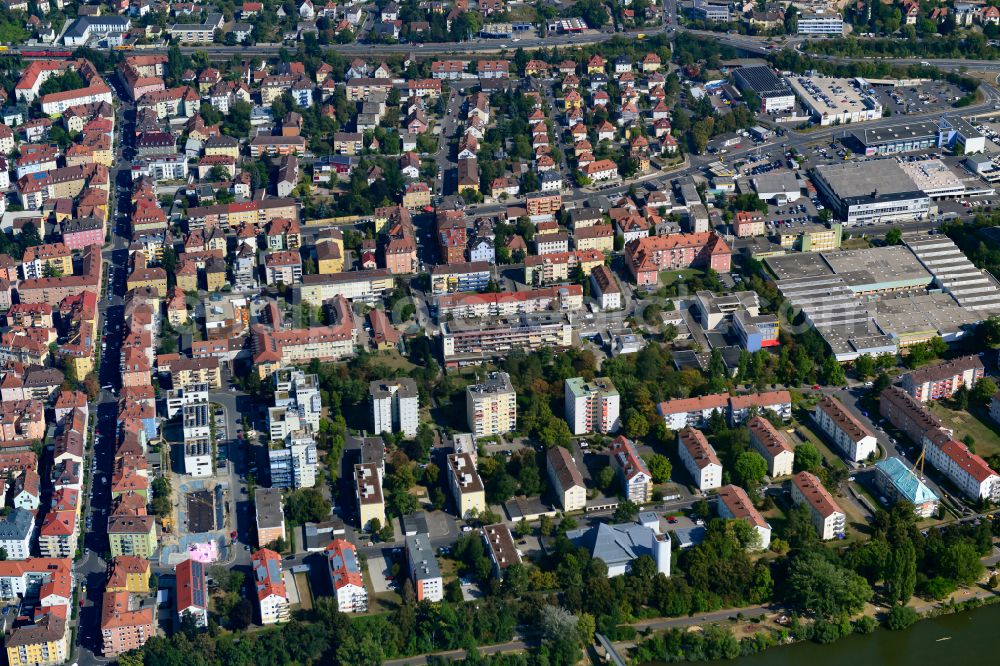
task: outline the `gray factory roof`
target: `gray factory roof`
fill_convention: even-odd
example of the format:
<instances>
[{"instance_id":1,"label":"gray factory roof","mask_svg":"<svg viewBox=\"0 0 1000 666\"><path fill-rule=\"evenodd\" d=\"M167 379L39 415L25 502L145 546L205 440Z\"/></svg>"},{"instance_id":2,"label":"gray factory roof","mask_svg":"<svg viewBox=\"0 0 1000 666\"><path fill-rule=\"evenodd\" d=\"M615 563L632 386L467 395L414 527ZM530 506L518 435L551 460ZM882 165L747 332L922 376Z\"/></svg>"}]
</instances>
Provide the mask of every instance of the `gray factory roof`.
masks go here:
<instances>
[{"instance_id":1,"label":"gray factory roof","mask_svg":"<svg viewBox=\"0 0 1000 666\"><path fill-rule=\"evenodd\" d=\"M889 126L858 129L851 132L852 136L863 145L871 146L900 141L911 141L917 139L937 138L938 132L938 126L936 121L905 121L898 124Z\"/></svg>"},{"instance_id":2,"label":"gray factory roof","mask_svg":"<svg viewBox=\"0 0 1000 666\"><path fill-rule=\"evenodd\" d=\"M827 253L822 253L823 258L835 273L843 278L845 282L858 292L891 289L925 287L931 283L932 277L910 250L902 246L883 247Z\"/></svg>"},{"instance_id":3,"label":"gray factory roof","mask_svg":"<svg viewBox=\"0 0 1000 666\"><path fill-rule=\"evenodd\" d=\"M843 199L876 197L881 198L912 194L922 196L917 186L894 159L884 159L816 166L815 172L833 191L837 197Z\"/></svg>"}]
</instances>

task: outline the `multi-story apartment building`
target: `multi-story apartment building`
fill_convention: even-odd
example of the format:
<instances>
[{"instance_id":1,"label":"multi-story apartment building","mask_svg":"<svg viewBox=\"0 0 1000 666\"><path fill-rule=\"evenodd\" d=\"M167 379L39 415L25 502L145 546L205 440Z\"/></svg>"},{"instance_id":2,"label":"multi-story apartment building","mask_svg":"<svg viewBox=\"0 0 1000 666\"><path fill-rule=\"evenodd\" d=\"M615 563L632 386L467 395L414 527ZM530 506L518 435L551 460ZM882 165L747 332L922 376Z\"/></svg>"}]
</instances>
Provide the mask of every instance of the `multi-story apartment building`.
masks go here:
<instances>
[{"instance_id":1,"label":"multi-story apartment building","mask_svg":"<svg viewBox=\"0 0 1000 666\"><path fill-rule=\"evenodd\" d=\"M553 490L565 513L586 509L586 487L581 473L575 461L567 449L560 446L550 447L546 453L546 465L549 479Z\"/></svg>"},{"instance_id":2,"label":"multi-story apartment building","mask_svg":"<svg viewBox=\"0 0 1000 666\"><path fill-rule=\"evenodd\" d=\"M458 292L479 291L485 290L494 274L490 262L462 262L437 265L433 268L431 276L431 293L436 296Z\"/></svg>"},{"instance_id":3,"label":"multi-story apartment building","mask_svg":"<svg viewBox=\"0 0 1000 666\"><path fill-rule=\"evenodd\" d=\"M588 381L581 377L568 378L564 383L565 414L572 433L576 435L591 433L609 434L615 432L620 426L619 410L620 406L620 395L611 380L603 377Z\"/></svg>"},{"instance_id":4,"label":"multi-story apartment building","mask_svg":"<svg viewBox=\"0 0 1000 666\"><path fill-rule=\"evenodd\" d=\"M651 287L657 285L660 271L705 266L719 272L729 272L732 251L723 238L714 232L675 234L642 238L628 243L625 248L626 264L640 287Z\"/></svg>"},{"instance_id":5,"label":"multi-story apartment building","mask_svg":"<svg viewBox=\"0 0 1000 666\"><path fill-rule=\"evenodd\" d=\"M281 623L289 621L289 602L285 584L283 580L280 554L272 550L264 548L253 553L251 559L253 577L260 616L261 624L265 625Z\"/></svg>"},{"instance_id":6,"label":"multi-story apartment building","mask_svg":"<svg viewBox=\"0 0 1000 666\"><path fill-rule=\"evenodd\" d=\"M379 525L384 526L386 522L385 507L381 481L381 476L378 465L371 463L363 463L354 465L354 477L356 498L359 511L359 524L362 529L371 529L373 521L377 520Z\"/></svg>"},{"instance_id":7,"label":"multi-story apartment building","mask_svg":"<svg viewBox=\"0 0 1000 666\"><path fill-rule=\"evenodd\" d=\"M67 663L69 655L69 634L66 613L52 612L51 608L46 612L42 612L35 620L33 624L16 627L6 636L4 641L8 666L58 666Z\"/></svg>"},{"instance_id":8,"label":"multi-story apartment building","mask_svg":"<svg viewBox=\"0 0 1000 666\"><path fill-rule=\"evenodd\" d=\"M791 416L792 406L790 392L783 390L760 393L753 393L741 395L731 395L729 401L729 421L734 426L744 422L753 412L760 413L767 411L772 412L784 420L788 420Z\"/></svg>"},{"instance_id":9,"label":"multi-story apartment building","mask_svg":"<svg viewBox=\"0 0 1000 666\"><path fill-rule=\"evenodd\" d=\"M405 536L405 549L408 566L409 576L413 584L418 601L426 600L432 602L441 601L443 597L443 585L441 573L427 534L417 534Z\"/></svg>"},{"instance_id":10,"label":"multi-story apartment building","mask_svg":"<svg viewBox=\"0 0 1000 666\"><path fill-rule=\"evenodd\" d=\"M768 467L768 476L774 478L793 474L794 451L777 429L765 418L758 416L750 419L746 425L749 431L751 445L764 459Z\"/></svg>"},{"instance_id":11,"label":"multi-story apartment building","mask_svg":"<svg viewBox=\"0 0 1000 666\"><path fill-rule=\"evenodd\" d=\"M34 513L21 508L14 508L0 523L0 548L4 549L7 555L7 559L14 560L23 560L31 557L31 543L34 535L35 525Z\"/></svg>"},{"instance_id":12,"label":"multi-story apartment building","mask_svg":"<svg viewBox=\"0 0 1000 666\"><path fill-rule=\"evenodd\" d=\"M455 453L447 456L449 478L449 482L455 502L458 515L464 519L484 513L487 509L484 484L478 473L473 457L468 453Z\"/></svg>"},{"instance_id":13,"label":"multi-story apartment building","mask_svg":"<svg viewBox=\"0 0 1000 666\"><path fill-rule=\"evenodd\" d=\"M490 559L493 564L493 571L496 578L501 579L505 570L510 566L516 564L521 564L522 560L521 555L516 546L509 527L503 523L483 526L482 534Z\"/></svg>"},{"instance_id":14,"label":"multi-story apartment building","mask_svg":"<svg viewBox=\"0 0 1000 666\"><path fill-rule=\"evenodd\" d=\"M402 378L394 380L383 380L371 381L369 389L369 401L372 411L373 433L387 433L401 432L408 438L415 438L419 425L419 394L415 381L409 378Z\"/></svg>"},{"instance_id":15,"label":"multi-story apartment building","mask_svg":"<svg viewBox=\"0 0 1000 666\"><path fill-rule=\"evenodd\" d=\"M274 407L268 408L268 418L270 437L272 441L284 439L298 431L318 433L322 406L318 377L313 374L307 374L295 368L282 368L274 373L275 384Z\"/></svg>"},{"instance_id":16,"label":"multi-story apartment building","mask_svg":"<svg viewBox=\"0 0 1000 666\"><path fill-rule=\"evenodd\" d=\"M720 518L744 520L752 526L760 537L760 542L756 548L764 550L769 548L771 537L771 527L757 510L744 489L738 486L730 484L719 488L717 507Z\"/></svg>"},{"instance_id":17,"label":"multi-story apartment building","mask_svg":"<svg viewBox=\"0 0 1000 666\"><path fill-rule=\"evenodd\" d=\"M793 477L791 485L791 492L792 500L797 504L805 504L809 510L815 527L819 536L823 540L829 540L835 538L843 538L846 528L846 517L844 513L816 476L804 470Z\"/></svg>"},{"instance_id":18,"label":"multi-story apartment building","mask_svg":"<svg viewBox=\"0 0 1000 666\"><path fill-rule=\"evenodd\" d=\"M366 589L363 581L362 572L354 545L343 539L338 538L333 540L325 549L328 565L328 571L333 589L337 599L338 611L345 613L366 612L368 607L368 598Z\"/></svg>"},{"instance_id":19,"label":"multi-story apartment building","mask_svg":"<svg viewBox=\"0 0 1000 666\"><path fill-rule=\"evenodd\" d=\"M602 311L617 310L621 308L621 289L611 269L606 266L601 265L593 269L590 276L593 297L598 301Z\"/></svg>"},{"instance_id":20,"label":"multi-story apartment building","mask_svg":"<svg viewBox=\"0 0 1000 666\"><path fill-rule=\"evenodd\" d=\"M969 389L973 388L976 382L984 376L985 370L981 359L977 356L968 356L920 368L902 376L901 387L910 395L920 402L951 397L963 386Z\"/></svg>"},{"instance_id":21,"label":"multi-story apartment building","mask_svg":"<svg viewBox=\"0 0 1000 666\"><path fill-rule=\"evenodd\" d=\"M562 349L571 347L573 328L569 315L561 312L538 312L531 314L526 314L487 320L463 320L442 322L439 327L443 356L446 366L455 367L502 358L512 350L532 351L547 347Z\"/></svg>"},{"instance_id":22,"label":"multi-story apartment building","mask_svg":"<svg viewBox=\"0 0 1000 666\"><path fill-rule=\"evenodd\" d=\"M122 513L109 516L107 530L112 556L125 555L132 555L148 559L152 557L158 546L154 520L152 516L129 513Z\"/></svg>"},{"instance_id":23,"label":"multi-story apartment building","mask_svg":"<svg viewBox=\"0 0 1000 666\"><path fill-rule=\"evenodd\" d=\"M485 293L462 293L448 294L437 297L434 308L438 322L451 319L508 317L523 314L530 314L546 310L577 311L583 307L583 288L579 285L566 285L515 292Z\"/></svg>"},{"instance_id":24,"label":"multi-story apartment building","mask_svg":"<svg viewBox=\"0 0 1000 666\"><path fill-rule=\"evenodd\" d=\"M123 591L136 594L145 594L150 592L150 561L137 556L119 556L114 558L111 563L105 589L107 592Z\"/></svg>"},{"instance_id":25,"label":"multi-story apartment building","mask_svg":"<svg viewBox=\"0 0 1000 666\"><path fill-rule=\"evenodd\" d=\"M964 443L949 438L942 441L925 445L924 450L927 462L936 468L958 487L965 496L974 501L985 500L993 502L1000 500L1000 476L979 456L971 452Z\"/></svg>"},{"instance_id":26,"label":"multi-story apartment building","mask_svg":"<svg viewBox=\"0 0 1000 666\"><path fill-rule=\"evenodd\" d=\"M579 250L550 254L527 256L524 261L524 283L535 287L559 283L568 282L578 266L586 276L590 274L593 269L604 263L604 256L602 252L595 250Z\"/></svg>"},{"instance_id":27,"label":"multi-story apartment building","mask_svg":"<svg viewBox=\"0 0 1000 666\"><path fill-rule=\"evenodd\" d=\"M692 428L685 428L678 433L679 456L686 469L691 475L697 488L703 492L720 487L722 483L722 466L714 449L709 443L700 430Z\"/></svg>"},{"instance_id":28,"label":"multi-story apartment building","mask_svg":"<svg viewBox=\"0 0 1000 666\"><path fill-rule=\"evenodd\" d=\"M139 649L152 637L156 635L155 608L152 603L144 603L136 598L127 590L105 591L102 602L101 617L102 652L105 657L112 658L129 651Z\"/></svg>"},{"instance_id":29,"label":"multi-story apartment building","mask_svg":"<svg viewBox=\"0 0 1000 666\"><path fill-rule=\"evenodd\" d=\"M255 504L255 520L258 546L263 547L286 537L281 490L276 488L256 488L254 496Z\"/></svg>"},{"instance_id":30,"label":"multi-story apartment building","mask_svg":"<svg viewBox=\"0 0 1000 666\"><path fill-rule=\"evenodd\" d=\"M339 296L355 301L360 301L373 306L385 294L394 288L394 276L386 269L371 269L328 274L318 274L304 275L299 290L302 302L319 307L326 302Z\"/></svg>"},{"instance_id":31,"label":"multi-story apartment building","mask_svg":"<svg viewBox=\"0 0 1000 666\"><path fill-rule=\"evenodd\" d=\"M831 396L823 396L816 405L813 411L813 419L824 433L828 436L847 459L853 462L860 462L877 452L877 441L874 435L856 418L849 412L839 400Z\"/></svg>"},{"instance_id":32,"label":"multi-story apartment building","mask_svg":"<svg viewBox=\"0 0 1000 666\"><path fill-rule=\"evenodd\" d=\"M357 331L350 306L344 297L339 296L330 301L330 311L337 323L333 325L313 327L302 329L269 330L259 323L252 328L251 343L252 359L259 376L263 379L282 367L317 359L321 361L336 361L353 355L356 344Z\"/></svg>"},{"instance_id":33,"label":"multi-story apartment building","mask_svg":"<svg viewBox=\"0 0 1000 666\"><path fill-rule=\"evenodd\" d=\"M315 438L310 435L300 431L289 436L282 442L272 444L273 448L269 449L268 453L271 487L292 489L305 488L315 487L318 458Z\"/></svg>"},{"instance_id":34,"label":"multi-story apartment building","mask_svg":"<svg viewBox=\"0 0 1000 666\"><path fill-rule=\"evenodd\" d=\"M623 488L623 493L626 499L640 505L650 502L652 495L652 476L635 448L634 444L622 436L618 436L611 445L611 453L618 476Z\"/></svg>"},{"instance_id":35,"label":"multi-story apartment building","mask_svg":"<svg viewBox=\"0 0 1000 666\"><path fill-rule=\"evenodd\" d=\"M265 257L265 280L268 285L292 285L299 284L302 279L302 263L300 253L296 250L269 252Z\"/></svg>"},{"instance_id":36,"label":"multi-story apartment building","mask_svg":"<svg viewBox=\"0 0 1000 666\"><path fill-rule=\"evenodd\" d=\"M175 567L176 586L175 597L178 622L183 622L185 616L190 616L197 627L208 627L208 597L204 564L195 560L188 559L183 561Z\"/></svg>"},{"instance_id":37,"label":"multi-story apartment building","mask_svg":"<svg viewBox=\"0 0 1000 666\"><path fill-rule=\"evenodd\" d=\"M506 434L516 429L517 409L515 392L507 373L498 372L490 374L484 382L468 386L466 392L467 420L471 431L475 437L486 437Z\"/></svg>"},{"instance_id":38,"label":"multi-story apartment building","mask_svg":"<svg viewBox=\"0 0 1000 666\"><path fill-rule=\"evenodd\" d=\"M664 419L666 426L672 430L681 430L688 427L703 427L714 412L718 412L724 415L728 414L729 400L730 396L727 392L692 398L683 398L666 401L658 404L657 411Z\"/></svg>"},{"instance_id":39,"label":"multi-story apartment building","mask_svg":"<svg viewBox=\"0 0 1000 666\"><path fill-rule=\"evenodd\" d=\"M39 529L38 542L39 552L42 557L63 557L70 558L75 556L78 538L76 510L71 510L48 511Z\"/></svg>"},{"instance_id":40,"label":"multi-story apartment building","mask_svg":"<svg viewBox=\"0 0 1000 666\"><path fill-rule=\"evenodd\" d=\"M914 513L923 518L929 518L936 515L940 501L938 496L924 483L914 470L908 467L900 458L890 457L878 462L875 466L875 485L881 495L893 503L903 500L910 502L914 507Z\"/></svg>"},{"instance_id":41,"label":"multi-story apartment building","mask_svg":"<svg viewBox=\"0 0 1000 666\"><path fill-rule=\"evenodd\" d=\"M881 416L906 435L910 440L919 445L923 446L929 433L936 440L943 432L949 439L952 434L952 430L944 428L943 423L912 396L901 388L894 386L890 386L881 393L879 399L879 411Z\"/></svg>"}]
</instances>

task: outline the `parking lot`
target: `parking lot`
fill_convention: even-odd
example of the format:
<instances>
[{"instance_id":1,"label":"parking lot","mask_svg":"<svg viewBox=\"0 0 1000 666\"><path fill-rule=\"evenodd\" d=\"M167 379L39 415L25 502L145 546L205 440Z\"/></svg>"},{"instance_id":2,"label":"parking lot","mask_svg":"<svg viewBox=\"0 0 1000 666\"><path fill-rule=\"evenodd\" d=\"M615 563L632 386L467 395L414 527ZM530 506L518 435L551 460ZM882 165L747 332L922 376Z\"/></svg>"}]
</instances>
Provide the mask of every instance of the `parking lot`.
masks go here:
<instances>
[{"instance_id":1,"label":"parking lot","mask_svg":"<svg viewBox=\"0 0 1000 666\"><path fill-rule=\"evenodd\" d=\"M883 87L877 88L879 98L885 108L890 109L893 114L901 114L924 113L938 111L944 112L953 109L953 103L964 95L958 87L945 81L932 81L916 86L889 88Z\"/></svg>"}]
</instances>

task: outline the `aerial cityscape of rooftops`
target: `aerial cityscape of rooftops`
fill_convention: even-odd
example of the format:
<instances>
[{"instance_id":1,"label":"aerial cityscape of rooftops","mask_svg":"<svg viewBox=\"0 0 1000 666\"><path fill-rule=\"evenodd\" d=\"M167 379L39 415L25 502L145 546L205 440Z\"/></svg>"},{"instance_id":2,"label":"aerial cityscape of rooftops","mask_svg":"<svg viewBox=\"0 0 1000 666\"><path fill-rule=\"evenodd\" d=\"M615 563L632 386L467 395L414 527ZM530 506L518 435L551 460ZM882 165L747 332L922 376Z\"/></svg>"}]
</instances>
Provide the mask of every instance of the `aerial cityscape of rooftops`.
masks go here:
<instances>
[{"instance_id":1,"label":"aerial cityscape of rooftops","mask_svg":"<svg viewBox=\"0 0 1000 666\"><path fill-rule=\"evenodd\" d=\"M0 351L0 630L8 666L487 664L493 666L645 665L744 657L790 642L830 643L849 634L906 629L923 618L1000 601L1000 192L1000 7L996 1L469 0L98 2L4 0L0 5Z\"/></svg>"}]
</instances>

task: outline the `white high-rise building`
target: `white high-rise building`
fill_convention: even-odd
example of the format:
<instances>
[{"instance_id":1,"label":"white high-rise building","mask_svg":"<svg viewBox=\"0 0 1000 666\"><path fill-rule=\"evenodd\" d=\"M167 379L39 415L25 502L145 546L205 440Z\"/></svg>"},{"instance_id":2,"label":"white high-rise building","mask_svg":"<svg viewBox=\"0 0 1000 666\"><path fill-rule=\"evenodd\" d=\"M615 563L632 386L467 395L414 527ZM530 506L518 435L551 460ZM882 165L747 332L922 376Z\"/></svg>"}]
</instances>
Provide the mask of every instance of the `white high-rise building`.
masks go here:
<instances>
[{"instance_id":1,"label":"white high-rise building","mask_svg":"<svg viewBox=\"0 0 1000 666\"><path fill-rule=\"evenodd\" d=\"M485 437L505 434L515 429L517 413L516 395L507 372L493 373L481 384L467 386L467 416L470 429L475 437Z\"/></svg>"},{"instance_id":2,"label":"white high-rise building","mask_svg":"<svg viewBox=\"0 0 1000 666\"><path fill-rule=\"evenodd\" d=\"M620 395L609 378L596 378L589 382L580 377L565 380L565 414L572 433L578 435L589 433L597 433L606 434L615 432L620 426L619 412L620 408Z\"/></svg>"},{"instance_id":3,"label":"white high-rise building","mask_svg":"<svg viewBox=\"0 0 1000 666\"><path fill-rule=\"evenodd\" d=\"M304 373L294 368L281 368L275 374L275 406L268 409L268 417L271 440L283 439L295 431L304 430L314 433L318 432L322 405L317 375Z\"/></svg>"},{"instance_id":4,"label":"white high-rise building","mask_svg":"<svg viewBox=\"0 0 1000 666\"><path fill-rule=\"evenodd\" d=\"M289 436L285 441L284 448L272 448L269 452L269 458L271 486L281 488L307 488L315 486L317 465L318 460L316 442L311 436L302 434L298 436Z\"/></svg>"},{"instance_id":5,"label":"white high-rise building","mask_svg":"<svg viewBox=\"0 0 1000 666\"><path fill-rule=\"evenodd\" d=\"M415 437L419 426L419 395L415 381L408 377L395 380L375 381L371 382L369 400L372 411L373 430L374 434L401 432L408 438Z\"/></svg>"}]
</instances>

